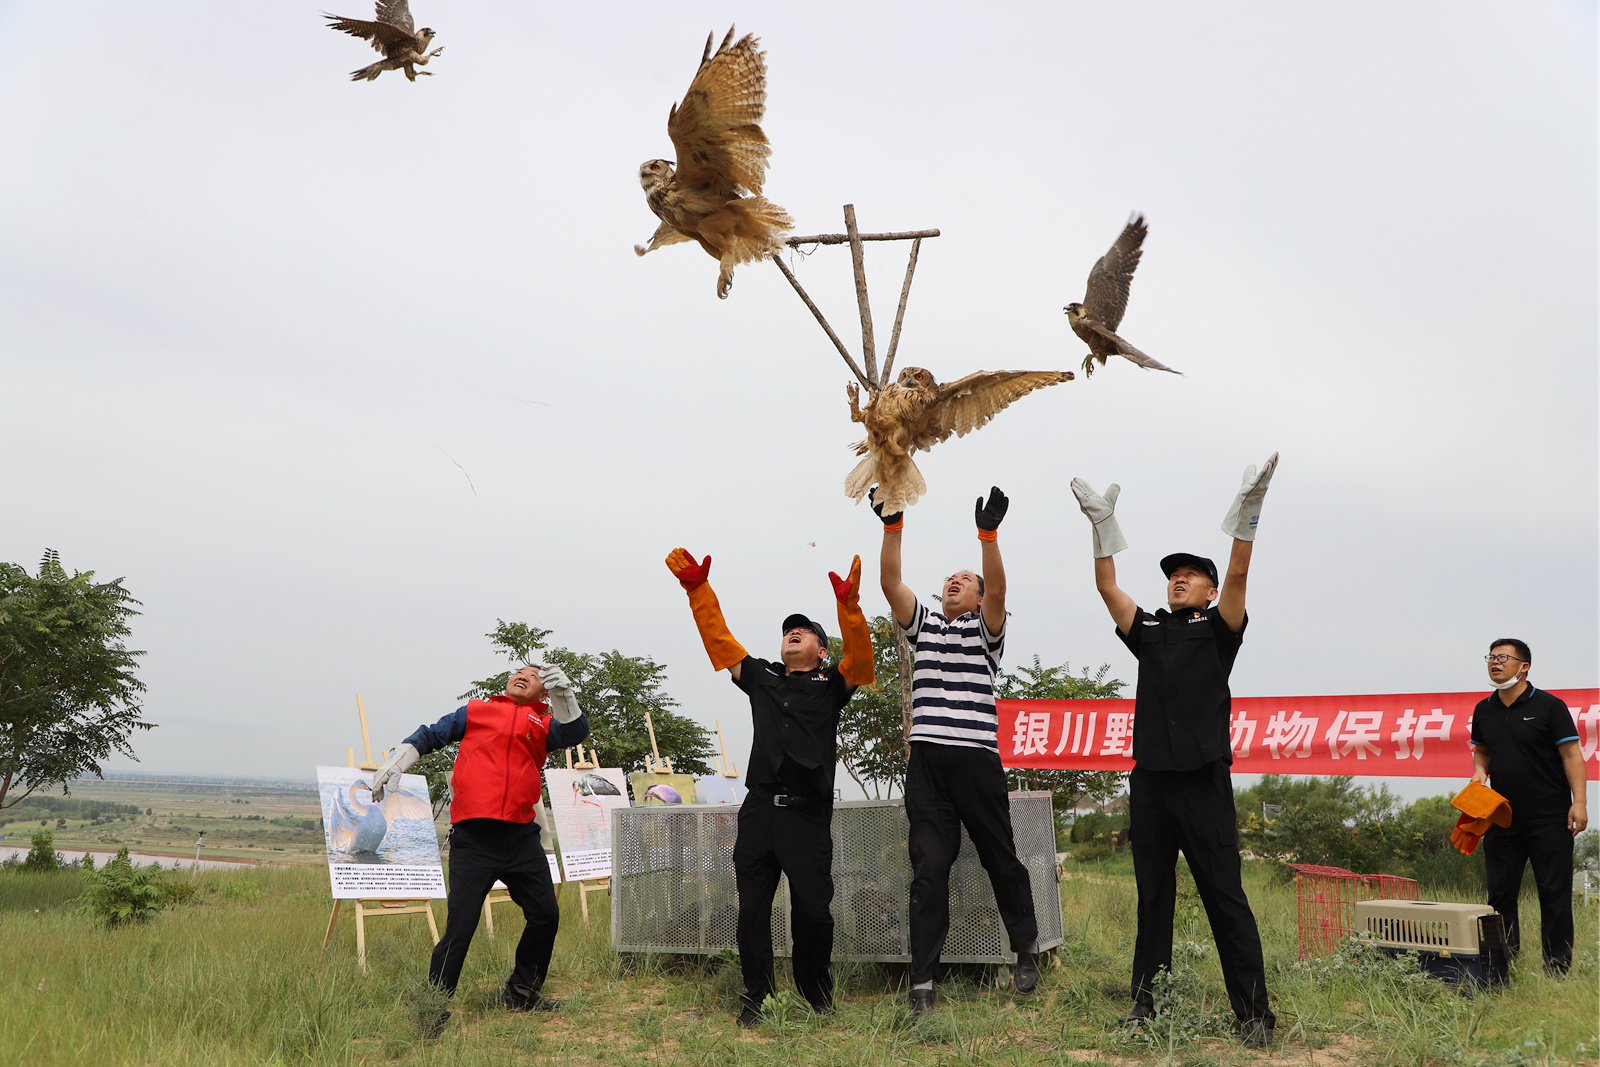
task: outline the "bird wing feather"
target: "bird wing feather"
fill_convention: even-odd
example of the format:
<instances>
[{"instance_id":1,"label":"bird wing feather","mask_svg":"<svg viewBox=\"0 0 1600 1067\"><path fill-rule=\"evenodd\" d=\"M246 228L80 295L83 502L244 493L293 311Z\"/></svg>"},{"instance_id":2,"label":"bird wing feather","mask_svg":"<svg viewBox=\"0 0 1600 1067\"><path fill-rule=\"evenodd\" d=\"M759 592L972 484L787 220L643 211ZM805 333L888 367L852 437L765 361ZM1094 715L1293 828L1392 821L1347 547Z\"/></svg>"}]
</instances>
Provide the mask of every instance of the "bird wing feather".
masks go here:
<instances>
[{"instance_id":1,"label":"bird wing feather","mask_svg":"<svg viewBox=\"0 0 1600 1067\"><path fill-rule=\"evenodd\" d=\"M408 37L414 38L415 32L413 17L409 9L408 0L375 0L376 15L379 22L386 23L399 29Z\"/></svg>"},{"instance_id":2,"label":"bird wing feather","mask_svg":"<svg viewBox=\"0 0 1600 1067\"><path fill-rule=\"evenodd\" d=\"M325 15L330 21L328 27L369 41L374 49L381 53L385 52L387 47L414 42L414 36L389 23L359 20L330 15Z\"/></svg>"},{"instance_id":3,"label":"bird wing feather","mask_svg":"<svg viewBox=\"0 0 1600 1067\"><path fill-rule=\"evenodd\" d=\"M726 182L758 195L762 190L770 147L760 123L764 115L766 71L764 56L754 35L747 35L731 46L732 27L714 54L710 36L699 68L681 102L674 105L669 115L668 132L676 151L676 180L681 185Z\"/></svg>"},{"instance_id":4,"label":"bird wing feather","mask_svg":"<svg viewBox=\"0 0 1600 1067\"><path fill-rule=\"evenodd\" d=\"M979 371L955 381L938 386L913 439L913 449L927 449L953 435L960 437L981 427L1014 401L1037 389L1073 379L1072 372L1048 371Z\"/></svg>"},{"instance_id":5,"label":"bird wing feather","mask_svg":"<svg viewBox=\"0 0 1600 1067\"><path fill-rule=\"evenodd\" d=\"M1108 252L1097 261L1089 276L1084 306L1088 315L1113 331L1117 329L1125 313L1133 275L1142 255L1141 246L1147 232L1147 226L1142 215L1136 215L1125 227Z\"/></svg>"}]
</instances>

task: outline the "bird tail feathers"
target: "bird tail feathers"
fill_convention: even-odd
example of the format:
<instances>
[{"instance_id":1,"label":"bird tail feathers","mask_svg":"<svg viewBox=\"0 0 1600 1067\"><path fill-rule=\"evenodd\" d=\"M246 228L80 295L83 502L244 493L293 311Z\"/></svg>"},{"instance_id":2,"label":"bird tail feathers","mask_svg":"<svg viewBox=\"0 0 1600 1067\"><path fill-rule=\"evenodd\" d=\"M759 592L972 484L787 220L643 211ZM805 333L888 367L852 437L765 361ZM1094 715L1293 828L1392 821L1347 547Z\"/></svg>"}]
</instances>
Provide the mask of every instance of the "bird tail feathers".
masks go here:
<instances>
[{"instance_id":1,"label":"bird tail feathers","mask_svg":"<svg viewBox=\"0 0 1600 1067\"><path fill-rule=\"evenodd\" d=\"M781 234L794 228L794 221L784 208L768 201L763 195L731 200L726 206L737 218L727 250L738 263L757 261L777 253L785 247Z\"/></svg>"},{"instance_id":2,"label":"bird tail feathers","mask_svg":"<svg viewBox=\"0 0 1600 1067\"><path fill-rule=\"evenodd\" d=\"M884 515L902 512L927 492L927 485L915 463L908 456L895 465L894 472L880 471L879 458L873 454L867 454L845 479L846 495L859 502L875 482L878 488L874 498L874 505L882 505Z\"/></svg>"}]
</instances>

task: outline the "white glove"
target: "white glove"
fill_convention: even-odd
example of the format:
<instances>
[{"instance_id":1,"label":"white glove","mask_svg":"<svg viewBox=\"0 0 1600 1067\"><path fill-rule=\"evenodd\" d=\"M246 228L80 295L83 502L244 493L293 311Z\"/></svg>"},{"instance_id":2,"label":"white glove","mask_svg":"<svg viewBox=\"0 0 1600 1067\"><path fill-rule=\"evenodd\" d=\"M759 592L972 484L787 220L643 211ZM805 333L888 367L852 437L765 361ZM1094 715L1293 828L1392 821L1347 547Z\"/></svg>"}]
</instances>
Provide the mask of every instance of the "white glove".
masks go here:
<instances>
[{"instance_id":1,"label":"white glove","mask_svg":"<svg viewBox=\"0 0 1600 1067\"><path fill-rule=\"evenodd\" d=\"M1114 483L1108 486L1103 495L1097 493L1082 479L1074 478L1070 484L1071 488L1079 503L1080 508L1093 524L1093 550L1095 558L1105 558L1124 550L1128 547L1114 513L1114 507L1120 493L1120 486Z\"/></svg>"},{"instance_id":2,"label":"white glove","mask_svg":"<svg viewBox=\"0 0 1600 1067\"><path fill-rule=\"evenodd\" d=\"M1239 540L1254 541L1261 505L1278 462L1278 453L1274 452L1258 471L1255 465L1248 466L1244 472L1241 488L1223 520L1221 528L1224 533Z\"/></svg>"},{"instance_id":3,"label":"white glove","mask_svg":"<svg viewBox=\"0 0 1600 1067\"><path fill-rule=\"evenodd\" d=\"M388 790L399 790L401 783L401 775L420 760L420 754L414 746L408 743L402 743L388 760L373 774L371 794L373 802L381 802Z\"/></svg>"},{"instance_id":4,"label":"white glove","mask_svg":"<svg viewBox=\"0 0 1600 1067\"><path fill-rule=\"evenodd\" d=\"M541 679L545 687L547 698L553 717L558 721L564 723L572 722L581 716L582 712L577 702L569 679L559 667L551 665L541 668Z\"/></svg>"}]
</instances>

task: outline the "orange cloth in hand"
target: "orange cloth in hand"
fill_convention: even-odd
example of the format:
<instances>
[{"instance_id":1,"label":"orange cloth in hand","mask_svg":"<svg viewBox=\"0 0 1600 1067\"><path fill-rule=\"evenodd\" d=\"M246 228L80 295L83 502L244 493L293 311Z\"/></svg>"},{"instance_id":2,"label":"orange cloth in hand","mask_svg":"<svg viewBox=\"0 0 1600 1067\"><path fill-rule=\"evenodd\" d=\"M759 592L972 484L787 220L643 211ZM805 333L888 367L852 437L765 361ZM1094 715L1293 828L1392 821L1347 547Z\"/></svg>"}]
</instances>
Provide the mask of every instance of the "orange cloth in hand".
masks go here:
<instances>
[{"instance_id":1,"label":"orange cloth in hand","mask_svg":"<svg viewBox=\"0 0 1600 1067\"><path fill-rule=\"evenodd\" d=\"M666 558L666 564L687 591L693 615L704 645L715 670L724 670L742 661L748 654L741 644L734 639L725 622L718 599L708 583L710 557L699 563L682 547L672 550Z\"/></svg>"},{"instance_id":2,"label":"orange cloth in hand","mask_svg":"<svg viewBox=\"0 0 1600 1067\"><path fill-rule=\"evenodd\" d=\"M1472 780L1452 801L1452 806L1463 812L1451 834L1451 843L1464 855L1472 855L1490 826L1510 827L1512 820L1512 812L1509 804L1503 796L1479 782Z\"/></svg>"},{"instance_id":3,"label":"orange cloth in hand","mask_svg":"<svg viewBox=\"0 0 1600 1067\"><path fill-rule=\"evenodd\" d=\"M837 612L843 646L839 667L841 675L847 683L857 687L871 685L875 680L874 657L869 627L859 606L861 560L858 554L853 560L848 579L841 579L835 572L828 572L838 603Z\"/></svg>"}]
</instances>

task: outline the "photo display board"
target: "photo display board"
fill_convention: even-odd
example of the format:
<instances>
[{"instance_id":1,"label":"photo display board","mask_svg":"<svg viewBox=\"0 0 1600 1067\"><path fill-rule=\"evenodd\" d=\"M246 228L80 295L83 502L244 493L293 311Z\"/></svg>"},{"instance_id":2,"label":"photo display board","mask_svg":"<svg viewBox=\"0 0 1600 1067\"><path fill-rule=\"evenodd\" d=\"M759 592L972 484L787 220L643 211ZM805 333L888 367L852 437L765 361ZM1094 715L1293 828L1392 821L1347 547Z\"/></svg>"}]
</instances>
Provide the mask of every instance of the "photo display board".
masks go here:
<instances>
[{"instance_id":1,"label":"photo display board","mask_svg":"<svg viewBox=\"0 0 1600 1067\"><path fill-rule=\"evenodd\" d=\"M743 782L737 779L719 776L696 779L697 794L701 803L721 803L742 804L748 791Z\"/></svg>"},{"instance_id":2,"label":"photo display board","mask_svg":"<svg viewBox=\"0 0 1600 1067\"><path fill-rule=\"evenodd\" d=\"M634 802L637 806L666 805L698 802L695 779L691 775L678 773L663 773L633 772L629 777L633 790Z\"/></svg>"},{"instance_id":3,"label":"photo display board","mask_svg":"<svg viewBox=\"0 0 1600 1067\"><path fill-rule=\"evenodd\" d=\"M388 793L378 805L371 801L371 773L345 767L316 767L332 893L335 899L380 898L445 898L447 894L426 779L422 775L403 774L401 788Z\"/></svg>"},{"instance_id":4,"label":"photo display board","mask_svg":"<svg viewBox=\"0 0 1600 1067\"><path fill-rule=\"evenodd\" d=\"M585 770L554 768L545 770L545 791L556 830L566 880L577 881L609 877L611 872L610 810L629 806L627 780L621 768Z\"/></svg>"}]
</instances>

